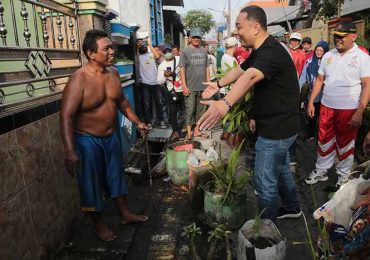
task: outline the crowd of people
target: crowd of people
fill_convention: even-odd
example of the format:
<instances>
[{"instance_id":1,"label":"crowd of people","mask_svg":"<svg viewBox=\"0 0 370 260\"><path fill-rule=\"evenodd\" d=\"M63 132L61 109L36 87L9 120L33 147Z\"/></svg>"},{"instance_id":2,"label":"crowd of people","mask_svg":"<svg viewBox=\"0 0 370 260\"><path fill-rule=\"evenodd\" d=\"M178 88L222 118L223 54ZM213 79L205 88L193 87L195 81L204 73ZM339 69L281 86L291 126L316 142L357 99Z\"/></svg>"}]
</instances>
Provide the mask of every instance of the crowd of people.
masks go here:
<instances>
[{"instance_id":1,"label":"crowd of people","mask_svg":"<svg viewBox=\"0 0 370 260\"><path fill-rule=\"evenodd\" d=\"M107 241L113 240L115 235L102 220L102 188L115 200L120 211L122 223L147 221L147 216L135 215L128 210L126 197L128 192L125 179L121 173L122 155L115 129L115 120L118 109L134 124L144 137L153 124L165 128L165 111L172 129L172 140L181 138L182 128L186 128L185 140L190 140L194 137L208 137L204 131L214 127L249 90L254 89L253 114L249 119L254 122L253 132L258 136L255 146L255 187L259 209L263 212L262 217L276 221L283 218L299 218L302 212L296 190L296 185L290 167L295 153L294 149L299 127L299 112L303 104L307 111L307 141L318 135L318 150L315 168L304 181L311 185L328 179L326 173L337 157L338 187L347 182L354 159L354 146L358 129L361 124L363 113L370 99L370 57L355 44L357 29L352 22L340 22L333 33L335 48L330 51L327 41L316 42L314 50L311 38L292 33L287 47L267 33L267 21L265 12L258 6L249 6L241 10L237 18L235 35L225 40L226 50L218 65L209 48L201 47L202 34L199 28L192 28L188 47L181 50L176 46L167 45L160 48L153 46L149 39L139 39L137 45L143 112L141 119L136 115L121 90L118 72L112 67L114 54L112 42L106 33L96 30L89 31L84 38L83 49L89 62L72 75L63 93L61 116L61 129L65 150L65 161L68 172L77 176L81 194L81 206L93 219L98 237ZM228 71L224 77L215 80L215 70L217 66ZM365 153L369 154L370 132L363 145ZM222 89L230 84L234 84L230 90Z\"/></svg>"}]
</instances>

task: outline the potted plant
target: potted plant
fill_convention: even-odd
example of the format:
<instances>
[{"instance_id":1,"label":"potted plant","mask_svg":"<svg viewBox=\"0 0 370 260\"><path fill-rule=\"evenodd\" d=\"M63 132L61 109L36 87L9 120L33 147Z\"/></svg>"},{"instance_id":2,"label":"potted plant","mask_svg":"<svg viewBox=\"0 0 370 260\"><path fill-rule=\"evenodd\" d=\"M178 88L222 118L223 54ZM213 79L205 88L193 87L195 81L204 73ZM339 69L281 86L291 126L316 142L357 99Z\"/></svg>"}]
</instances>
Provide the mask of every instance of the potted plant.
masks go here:
<instances>
[{"instance_id":1,"label":"potted plant","mask_svg":"<svg viewBox=\"0 0 370 260\"><path fill-rule=\"evenodd\" d=\"M212 231L208 232L210 235L208 238L208 242L210 243L209 252L208 250L207 260L211 260L215 258L214 256L216 251L217 245L223 240L225 244L226 254L226 258L227 260L231 260L232 256L230 244L230 237L231 231L227 230L228 229L222 224L218 226Z\"/></svg>"},{"instance_id":2,"label":"potted plant","mask_svg":"<svg viewBox=\"0 0 370 260\"><path fill-rule=\"evenodd\" d=\"M267 219L261 219L261 216L264 210L258 215L256 215L255 219L247 221L239 231L238 234L238 255L237 259L241 260L254 259L265 259L282 260L286 259L286 240L281 235L279 231L275 225L271 220Z\"/></svg>"},{"instance_id":3,"label":"potted plant","mask_svg":"<svg viewBox=\"0 0 370 260\"><path fill-rule=\"evenodd\" d=\"M115 56L114 61L114 67L116 67L120 74L120 75L131 74L133 73L133 61L124 56L123 54L119 53Z\"/></svg>"},{"instance_id":4,"label":"potted plant","mask_svg":"<svg viewBox=\"0 0 370 260\"><path fill-rule=\"evenodd\" d=\"M221 162L221 167L213 167L212 173L213 179L204 186L205 191L204 202L204 210L207 220L207 224L211 226L216 226L223 223L228 229L237 229L246 221L246 195L245 191L246 185L251 175L247 172L241 176L237 176L237 162L243 142L242 142L237 149L233 149L230 156L226 168Z\"/></svg>"},{"instance_id":5,"label":"potted plant","mask_svg":"<svg viewBox=\"0 0 370 260\"><path fill-rule=\"evenodd\" d=\"M222 121L223 128L227 130L223 132L225 140L229 146L234 148L239 146L239 145L246 137L247 132L249 131L248 122L248 118L247 114L250 109L252 105L251 101L253 96L251 92L249 92L245 95L244 99L232 107L228 113L225 116Z\"/></svg>"},{"instance_id":6,"label":"potted plant","mask_svg":"<svg viewBox=\"0 0 370 260\"><path fill-rule=\"evenodd\" d=\"M233 148L238 147L241 142L246 138L246 134L249 130L248 123L247 124L248 118L247 113L251 108L252 104L253 92L248 92L245 96L243 100L233 106L230 110L225 116L222 121L223 128L224 128L223 136L228 145ZM220 67L217 74L215 78L221 78L225 75L232 69L236 67L236 64L232 67L226 64L227 69L223 71ZM229 91L232 87L232 85L228 85L224 87Z\"/></svg>"},{"instance_id":7,"label":"potted plant","mask_svg":"<svg viewBox=\"0 0 370 260\"><path fill-rule=\"evenodd\" d=\"M188 238L190 243L190 250L192 255L195 260L201 260L197 251L194 239L198 236L202 234L201 229L198 227L197 227L196 223L193 223L189 225L184 227L182 232L181 235Z\"/></svg>"}]
</instances>

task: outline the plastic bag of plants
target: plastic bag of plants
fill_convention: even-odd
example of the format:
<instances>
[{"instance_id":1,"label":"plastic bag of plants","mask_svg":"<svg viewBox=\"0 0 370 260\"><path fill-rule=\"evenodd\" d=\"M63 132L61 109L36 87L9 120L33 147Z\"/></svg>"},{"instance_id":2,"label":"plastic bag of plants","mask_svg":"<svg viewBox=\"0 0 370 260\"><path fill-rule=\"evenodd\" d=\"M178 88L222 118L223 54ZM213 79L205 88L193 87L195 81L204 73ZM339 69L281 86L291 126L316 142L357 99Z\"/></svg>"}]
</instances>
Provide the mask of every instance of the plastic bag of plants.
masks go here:
<instances>
[{"instance_id":1,"label":"plastic bag of plants","mask_svg":"<svg viewBox=\"0 0 370 260\"><path fill-rule=\"evenodd\" d=\"M331 256L335 256L341 259L345 259L353 257L357 257L359 259L370 259L370 216L366 212L368 206L362 206L353 215L351 219L349 229L347 229L340 225L325 220L324 227L325 236L329 240L324 242L322 238L318 240L319 257Z\"/></svg>"},{"instance_id":2,"label":"plastic bag of plants","mask_svg":"<svg viewBox=\"0 0 370 260\"><path fill-rule=\"evenodd\" d=\"M370 217L366 212L367 206L361 207L355 212L351 209L352 205L360 198L362 192L370 187L370 180L365 174L357 178L353 179L344 185L334 194L333 198L315 211L313 215L315 219L324 218L324 228L318 242L318 253L320 257L325 258L332 256L341 259L346 259L355 256L359 259L370 259Z\"/></svg>"},{"instance_id":3,"label":"plastic bag of plants","mask_svg":"<svg viewBox=\"0 0 370 260\"><path fill-rule=\"evenodd\" d=\"M238 249L237 260L282 260L286 259L286 240L281 235L274 223L270 220L264 219L259 220L251 220L247 221L239 231L238 234Z\"/></svg>"}]
</instances>

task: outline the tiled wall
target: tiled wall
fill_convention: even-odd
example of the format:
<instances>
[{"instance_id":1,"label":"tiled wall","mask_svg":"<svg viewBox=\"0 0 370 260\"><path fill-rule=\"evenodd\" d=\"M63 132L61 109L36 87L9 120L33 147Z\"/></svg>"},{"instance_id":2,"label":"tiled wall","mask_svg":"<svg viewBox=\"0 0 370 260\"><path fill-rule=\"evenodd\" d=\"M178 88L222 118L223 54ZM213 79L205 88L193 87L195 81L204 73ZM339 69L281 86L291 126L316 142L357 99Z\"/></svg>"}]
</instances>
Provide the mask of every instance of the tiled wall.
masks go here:
<instances>
[{"instance_id":1,"label":"tiled wall","mask_svg":"<svg viewBox=\"0 0 370 260\"><path fill-rule=\"evenodd\" d=\"M59 132L59 101L53 102L33 109L0 119L0 259L49 259L65 241L72 225L81 217L79 206L79 195L76 180L68 175L64 169L63 148Z\"/></svg>"}]
</instances>

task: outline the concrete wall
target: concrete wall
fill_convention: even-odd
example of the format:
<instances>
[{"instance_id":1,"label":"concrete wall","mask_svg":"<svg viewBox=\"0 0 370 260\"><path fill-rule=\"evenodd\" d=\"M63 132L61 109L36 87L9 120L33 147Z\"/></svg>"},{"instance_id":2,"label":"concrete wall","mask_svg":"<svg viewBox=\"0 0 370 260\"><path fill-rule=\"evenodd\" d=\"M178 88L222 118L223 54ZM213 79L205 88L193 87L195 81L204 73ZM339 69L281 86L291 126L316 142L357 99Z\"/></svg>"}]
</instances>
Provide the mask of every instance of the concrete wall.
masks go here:
<instances>
[{"instance_id":1,"label":"concrete wall","mask_svg":"<svg viewBox=\"0 0 370 260\"><path fill-rule=\"evenodd\" d=\"M132 23L141 25L139 31L147 32L150 34L151 30L150 17L150 7L149 0L127 0L123 1L120 1L120 22L122 22L128 24L132 24ZM115 1L117 0L112 0Z\"/></svg>"}]
</instances>

